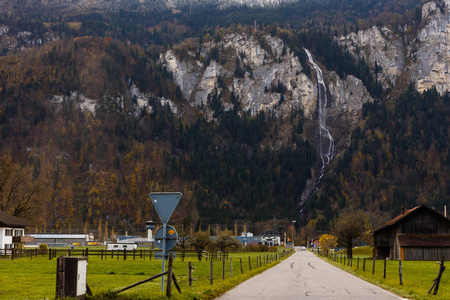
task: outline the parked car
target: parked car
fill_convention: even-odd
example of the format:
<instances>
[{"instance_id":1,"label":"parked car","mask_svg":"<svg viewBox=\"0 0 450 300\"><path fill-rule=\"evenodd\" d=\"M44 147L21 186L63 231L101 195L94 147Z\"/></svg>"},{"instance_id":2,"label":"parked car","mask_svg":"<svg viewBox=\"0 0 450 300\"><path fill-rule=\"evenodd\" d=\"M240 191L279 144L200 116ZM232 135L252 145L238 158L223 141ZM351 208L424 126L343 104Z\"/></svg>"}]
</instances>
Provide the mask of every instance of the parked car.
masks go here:
<instances>
[{"instance_id":1,"label":"parked car","mask_svg":"<svg viewBox=\"0 0 450 300\"><path fill-rule=\"evenodd\" d=\"M304 246L302 246L301 249L302 251L306 251L306 247Z\"/></svg>"}]
</instances>

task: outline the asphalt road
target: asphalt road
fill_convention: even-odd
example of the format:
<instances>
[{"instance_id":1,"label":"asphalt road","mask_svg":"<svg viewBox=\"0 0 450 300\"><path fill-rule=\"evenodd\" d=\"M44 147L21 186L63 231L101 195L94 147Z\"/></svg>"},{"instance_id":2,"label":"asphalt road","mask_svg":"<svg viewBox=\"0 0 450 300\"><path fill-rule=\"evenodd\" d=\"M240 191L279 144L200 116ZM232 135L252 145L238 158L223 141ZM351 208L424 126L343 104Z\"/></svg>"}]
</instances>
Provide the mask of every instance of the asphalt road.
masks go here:
<instances>
[{"instance_id":1,"label":"asphalt road","mask_svg":"<svg viewBox=\"0 0 450 300\"><path fill-rule=\"evenodd\" d=\"M403 299L394 294L343 271L325 262L310 252L299 250L290 257L274 267L244 282L220 297L219 300L238 299L297 299L301 298L308 299Z\"/></svg>"}]
</instances>

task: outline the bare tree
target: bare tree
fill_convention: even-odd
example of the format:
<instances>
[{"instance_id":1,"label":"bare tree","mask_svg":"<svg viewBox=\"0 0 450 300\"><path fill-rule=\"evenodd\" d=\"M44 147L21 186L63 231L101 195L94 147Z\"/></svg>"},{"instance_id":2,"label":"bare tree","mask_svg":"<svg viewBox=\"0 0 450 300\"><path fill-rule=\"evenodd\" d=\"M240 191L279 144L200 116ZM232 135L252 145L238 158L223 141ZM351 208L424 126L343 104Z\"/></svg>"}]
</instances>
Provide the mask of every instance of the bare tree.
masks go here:
<instances>
[{"instance_id":1,"label":"bare tree","mask_svg":"<svg viewBox=\"0 0 450 300\"><path fill-rule=\"evenodd\" d=\"M10 157L6 155L0 155L0 209L16 217L32 217L40 212L42 200L45 194L45 182L41 180L33 178L33 171L31 167L22 167L19 165L14 163Z\"/></svg>"},{"instance_id":2,"label":"bare tree","mask_svg":"<svg viewBox=\"0 0 450 300\"><path fill-rule=\"evenodd\" d=\"M361 210L346 209L340 213L338 218L334 221L333 228L334 233L340 243L346 246L347 250L347 254L348 258L352 258L353 239L361 237L365 230L365 223L367 218L365 213Z\"/></svg>"}]
</instances>

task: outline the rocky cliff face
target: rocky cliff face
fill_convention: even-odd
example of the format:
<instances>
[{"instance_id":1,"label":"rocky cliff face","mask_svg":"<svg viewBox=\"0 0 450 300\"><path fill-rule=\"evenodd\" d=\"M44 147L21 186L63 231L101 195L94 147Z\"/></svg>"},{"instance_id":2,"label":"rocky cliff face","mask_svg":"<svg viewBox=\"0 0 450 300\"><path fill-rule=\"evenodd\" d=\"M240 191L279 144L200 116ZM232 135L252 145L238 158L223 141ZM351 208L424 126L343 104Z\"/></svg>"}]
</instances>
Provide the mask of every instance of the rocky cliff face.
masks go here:
<instances>
[{"instance_id":1,"label":"rocky cliff face","mask_svg":"<svg viewBox=\"0 0 450 300\"><path fill-rule=\"evenodd\" d=\"M180 8L188 6L205 5L205 4L223 8L234 5L239 6L243 5L253 7L271 7L283 4L298 1L296 0L67 0L63 1L57 0L11 0L13 1L0 0L0 9L13 10L40 8L44 7L48 9L62 10L81 11L90 9L103 10L136 9L148 9L153 10L158 9L168 8L174 13L180 13Z\"/></svg>"},{"instance_id":2,"label":"rocky cliff face","mask_svg":"<svg viewBox=\"0 0 450 300\"><path fill-rule=\"evenodd\" d=\"M450 57L450 0L446 0L441 2L431 2L424 5L422 13L423 17L426 21L426 25L418 34L415 43L417 46L417 50L414 54L414 62L415 70L412 78L416 83L417 88L420 92L435 85L440 94L446 91L450 91L450 77L449 73Z\"/></svg>"},{"instance_id":3,"label":"rocky cliff face","mask_svg":"<svg viewBox=\"0 0 450 300\"><path fill-rule=\"evenodd\" d=\"M294 2L294 0L220 0L220 1L224 6L231 5L245 5L250 6L267 7L274 6L290 2Z\"/></svg>"},{"instance_id":4,"label":"rocky cliff face","mask_svg":"<svg viewBox=\"0 0 450 300\"><path fill-rule=\"evenodd\" d=\"M346 48L351 52L360 57L365 59L372 67L375 71L375 65L380 66L380 71L378 74L378 79L385 88L392 88L397 82L398 78L403 70L406 62L406 58L410 52L410 47L404 47L402 40L399 35L394 34L392 30L384 26L380 28L376 26L365 31L353 32L346 36L343 36L339 38L340 45Z\"/></svg>"},{"instance_id":5,"label":"rocky cliff face","mask_svg":"<svg viewBox=\"0 0 450 300\"><path fill-rule=\"evenodd\" d=\"M422 22L417 32L410 27L401 28L375 27L368 30L350 34L339 38L339 43L357 56L362 57L371 65L374 71L379 70L378 78L385 88L394 88L402 75L402 84L406 84L412 80L420 92L435 86L440 93L450 90L450 77L449 73L450 55L450 0L442 0L425 3L422 8Z\"/></svg>"},{"instance_id":6,"label":"rocky cliff face","mask_svg":"<svg viewBox=\"0 0 450 300\"><path fill-rule=\"evenodd\" d=\"M195 55L191 52L190 59L182 61L170 50L160 55L160 63L173 73L173 78L180 88L184 96L192 106L197 107L208 104L208 95L217 90L221 92L228 91L233 93L240 101L244 111L249 111L254 114L261 110L274 110L281 114L290 112L292 108L301 107L305 108L305 114L311 117L314 110L316 93L314 84L302 71L302 67L299 61L280 39L267 36L263 38L264 49L254 37L243 34L229 34L224 37L222 41L218 42L210 41L202 44L200 51L202 59L208 57L214 49L220 49L220 63L213 59L207 65L199 60L195 60ZM230 108L232 104L224 102L225 108ZM227 84L218 84L219 80ZM237 73L242 70L241 76Z\"/></svg>"},{"instance_id":7,"label":"rocky cliff face","mask_svg":"<svg viewBox=\"0 0 450 300\"><path fill-rule=\"evenodd\" d=\"M274 110L281 114L289 113L292 108L299 107L303 108L306 117L312 118L316 107L317 90L314 78L310 79L302 72L303 68L298 59L284 44L282 40L268 35L263 38L264 49L254 37L243 34L229 34L224 37L223 41L217 43L210 41L201 45L201 57L207 57L213 49L221 49L221 55L228 55L227 61L221 64L212 59L208 66L196 59L195 55L190 51L190 59L182 61L175 55L173 49L160 54L160 62L173 74L173 78L180 88L184 96L192 106L197 107L207 103L208 94L217 89L221 91L224 87L218 84L219 79L229 83L225 88L239 97L245 111L249 111L254 114L261 110L267 111ZM371 99L360 80L352 76L345 78L340 78L334 72L330 76L330 92L334 100L329 107L340 114L347 114L355 116L362 107L362 103ZM235 71L237 61L245 71L244 76L238 78ZM352 117L352 122L357 121Z\"/></svg>"},{"instance_id":8,"label":"rocky cliff face","mask_svg":"<svg viewBox=\"0 0 450 300\"><path fill-rule=\"evenodd\" d=\"M298 59L284 43L281 39L269 35L257 38L251 35L243 33L225 35L221 41L217 42L212 40L203 43L197 51L201 54L196 56L193 51L188 51L188 58L181 59L174 53L179 52L176 48L160 54L159 62L167 68L173 75L173 79L180 88L183 95L188 101L191 106L204 110L209 118L213 117L213 112L208 105L208 99L216 90L219 94L232 93L241 102L242 110L254 114L262 110L275 112L279 116L288 116L292 109L301 107L304 111L305 117L313 122L308 126L314 135L315 117L317 102L317 91L316 77L310 78L303 72L303 68ZM329 72L323 68L328 86L328 122L337 126L329 125L332 135L338 137L337 143L338 149L342 149L347 142L347 137L361 117L361 110L363 103L372 99L361 81L352 75L342 79L335 72ZM205 59L215 51L219 51L218 61ZM223 100L223 107L229 110L233 106L229 101Z\"/></svg>"},{"instance_id":9,"label":"rocky cliff face","mask_svg":"<svg viewBox=\"0 0 450 300\"><path fill-rule=\"evenodd\" d=\"M244 5L252 7L269 7L297 1L298 0L165 0L168 4L168 6L171 5L174 7L187 4L192 5L200 4L204 3L217 4L221 7L225 7L233 5ZM140 0L143 1L147 0Z\"/></svg>"}]
</instances>

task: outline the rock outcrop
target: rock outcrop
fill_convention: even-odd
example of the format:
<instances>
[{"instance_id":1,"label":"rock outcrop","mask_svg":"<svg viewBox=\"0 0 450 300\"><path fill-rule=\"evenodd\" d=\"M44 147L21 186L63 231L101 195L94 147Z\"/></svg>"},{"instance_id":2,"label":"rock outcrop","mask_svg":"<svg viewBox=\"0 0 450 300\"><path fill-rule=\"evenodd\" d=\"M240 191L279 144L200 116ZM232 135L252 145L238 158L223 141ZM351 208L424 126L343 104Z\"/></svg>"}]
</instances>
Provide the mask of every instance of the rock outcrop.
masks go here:
<instances>
[{"instance_id":1,"label":"rock outcrop","mask_svg":"<svg viewBox=\"0 0 450 300\"><path fill-rule=\"evenodd\" d=\"M242 110L254 115L260 111L273 112L277 115L287 117L294 108L302 108L306 118L312 121L308 127L313 129L316 112L318 92L315 75L311 79L303 72L304 68L297 57L290 50L281 39L268 35L258 39L251 35L243 33L225 35L219 43L212 40L203 43L198 50L197 60L192 52L188 52L188 58L178 58L174 49L160 54L159 62L172 73L172 77L181 90L184 97L192 107L204 110L206 116L211 119L214 113L208 104L208 98L214 93L222 94L227 93L233 93L235 98L239 99ZM373 100L360 80L353 76L339 77L336 73L327 71L322 67L328 87L328 92L327 117L332 135L338 137L336 144L341 151L348 142L348 136L361 117L362 106L365 102ZM219 61L206 59L214 51L219 51ZM222 99L222 106L226 110L234 107L229 101ZM316 130L312 129L310 134L316 134ZM236 70L240 68L242 72Z\"/></svg>"},{"instance_id":2,"label":"rock outcrop","mask_svg":"<svg viewBox=\"0 0 450 300\"><path fill-rule=\"evenodd\" d=\"M410 51L409 47L404 47L401 38L391 30L385 26L380 28L375 26L365 31L352 32L348 35L339 38L340 45L346 48L350 51L370 64L372 68L377 74L378 79L382 84L384 88L392 88L397 82L398 78L403 70L405 65L406 59Z\"/></svg>"},{"instance_id":3,"label":"rock outcrop","mask_svg":"<svg viewBox=\"0 0 450 300\"><path fill-rule=\"evenodd\" d=\"M403 74L402 85L407 84L412 80L415 84L417 89L421 92L434 86L441 94L450 90L450 77L449 73L450 57L450 0L442 0L425 3L422 8L422 22L416 31L409 26L403 28L373 27L367 30L354 33L339 38L339 43L350 51L356 56L364 58L371 66L374 72L378 72L378 78L382 83L384 88L393 88L398 82L399 77Z\"/></svg>"},{"instance_id":4,"label":"rock outcrop","mask_svg":"<svg viewBox=\"0 0 450 300\"><path fill-rule=\"evenodd\" d=\"M430 2L424 5L422 11L422 15L425 20L426 24L424 28L420 30L417 36L416 42L418 51L414 53L415 63L415 71L413 76L417 89L421 92L434 86L437 88L438 92L443 93L450 90L450 76L449 72L450 58L450 0L446 0L439 3L439 7L436 2Z\"/></svg>"},{"instance_id":5,"label":"rock outcrop","mask_svg":"<svg viewBox=\"0 0 450 300\"><path fill-rule=\"evenodd\" d=\"M269 36L264 37L264 49L254 37L243 34L230 34L225 36L221 42L207 42L201 45L201 57L208 57L213 49L221 49L220 55L230 55L225 62L220 63L212 59L207 65L193 58L189 60L180 61L171 50L161 54L159 60L173 75L173 79L180 88L184 97L189 100L190 105L197 107L207 104L208 95L216 90L223 91L224 87L218 84L219 76L223 82L229 82L225 89L233 94L240 100L243 111L249 111L254 114L261 110L267 111L272 110L282 114L290 112L294 108L303 107L306 115L311 117L315 108L316 89L313 83L302 71L302 67L299 61L280 39ZM242 76L236 76L236 68L242 68ZM231 107L225 103L225 107Z\"/></svg>"},{"instance_id":6,"label":"rock outcrop","mask_svg":"<svg viewBox=\"0 0 450 300\"><path fill-rule=\"evenodd\" d=\"M333 99L327 113L332 119L345 121L345 123L349 123L352 128L361 118L362 107L364 103L374 101L363 84L359 79L351 75L348 76L342 80L334 71L330 73L331 80L328 86Z\"/></svg>"},{"instance_id":7,"label":"rock outcrop","mask_svg":"<svg viewBox=\"0 0 450 300\"><path fill-rule=\"evenodd\" d=\"M199 107L207 104L208 95L214 91L224 89L218 85L219 76L222 81L231 83L225 88L234 94L240 100L243 111L249 111L254 114L261 110L267 111L271 110L281 114L287 114L294 108L302 107L306 117L312 119L316 108L317 88L315 83L302 72L303 68L298 59L281 40L270 36L265 36L263 41L264 49L254 37L243 34L230 34L225 36L221 42L216 43L212 41L204 43L201 47L201 53L203 57L207 57L213 49L222 49L221 55L232 54L223 65L212 59L206 66L191 55L191 59L180 61L172 50L160 54L159 62L165 66L173 75L173 79L180 88L184 97L189 100L190 106ZM348 119L351 115L352 123L356 122L355 117L363 102L372 100L360 80L352 76L342 79L333 73L330 89L331 94L336 101L329 107L340 115L345 114ZM242 64L241 68L246 70L242 77L236 76L233 67L236 60ZM225 103L224 107L231 107Z\"/></svg>"}]
</instances>

